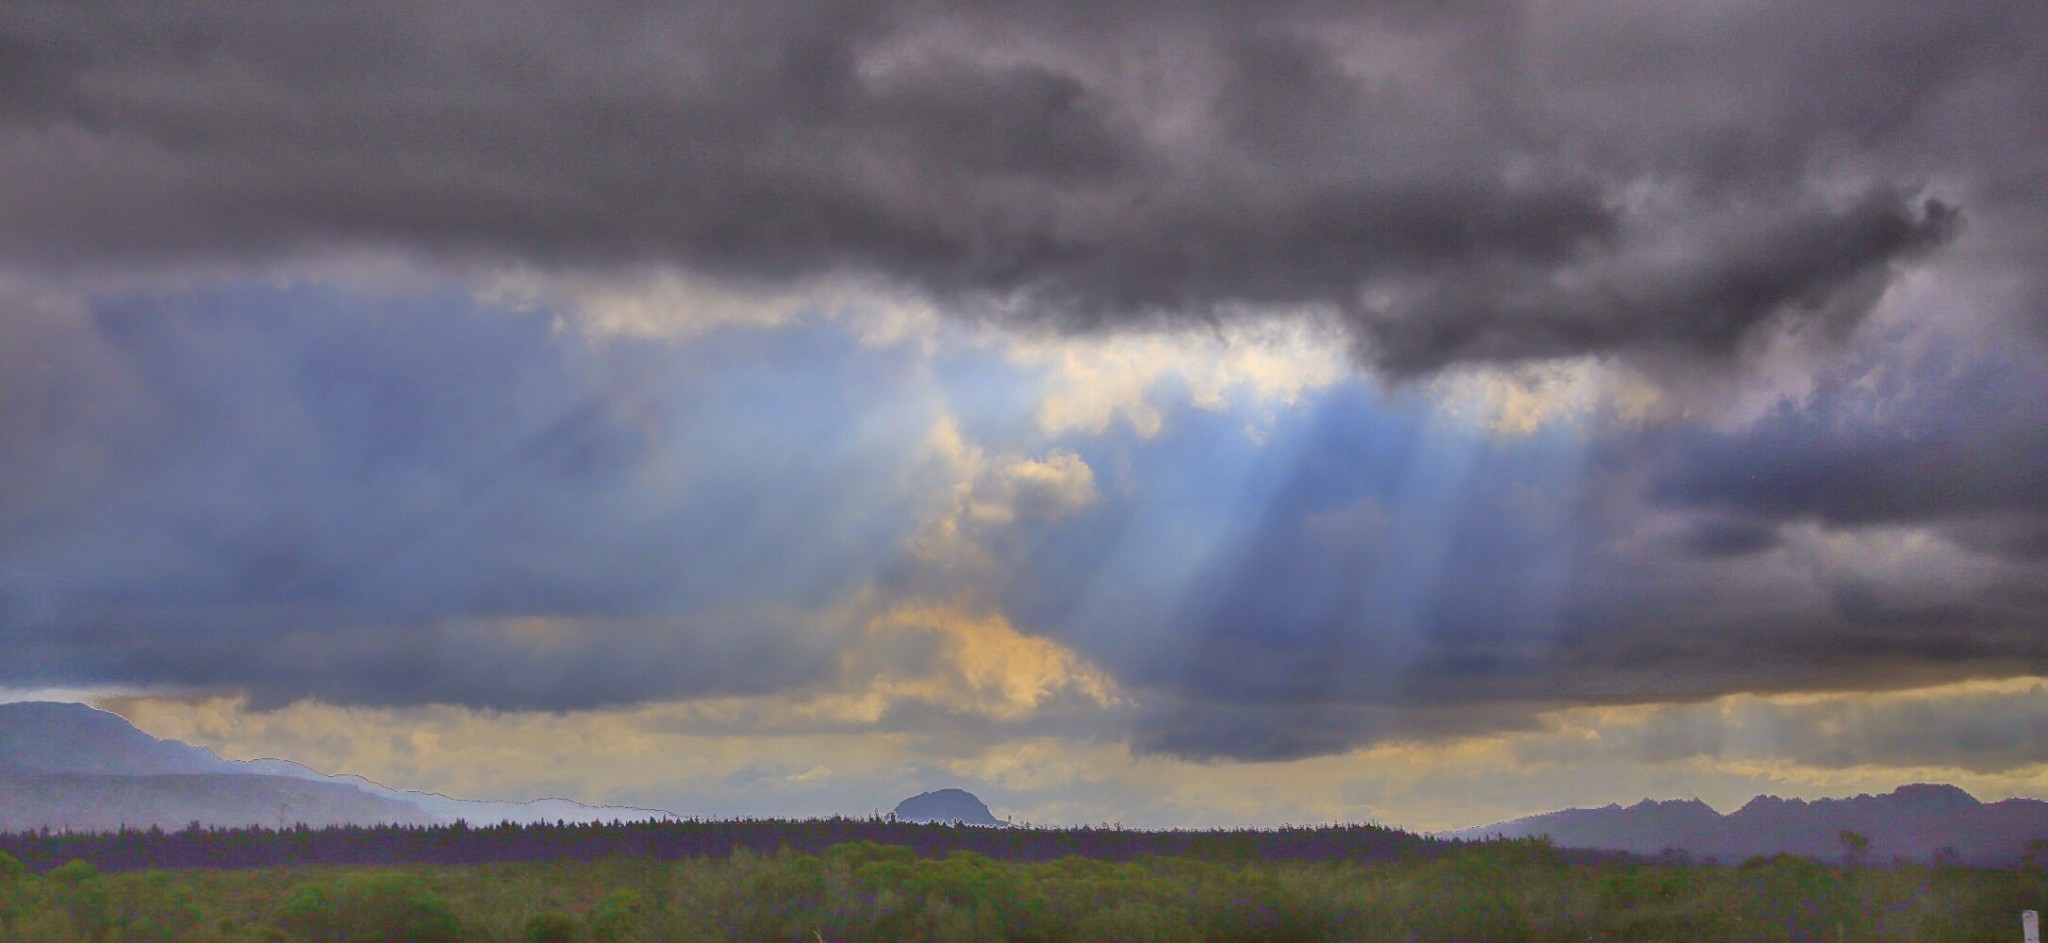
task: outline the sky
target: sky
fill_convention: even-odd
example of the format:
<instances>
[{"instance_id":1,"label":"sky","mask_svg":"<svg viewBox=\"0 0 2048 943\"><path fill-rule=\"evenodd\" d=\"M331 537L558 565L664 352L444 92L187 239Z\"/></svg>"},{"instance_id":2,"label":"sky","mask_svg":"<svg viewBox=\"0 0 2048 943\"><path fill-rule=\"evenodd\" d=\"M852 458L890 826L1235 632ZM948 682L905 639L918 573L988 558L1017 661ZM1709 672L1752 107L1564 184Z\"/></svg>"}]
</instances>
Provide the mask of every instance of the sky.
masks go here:
<instances>
[{"instance_id":1,"label":"sky","mask_svg":"<svg viewBox=\"0 0 2048 943\"><path fill-rule=\"evenodd\" d=\"M706 816L867 814L927 788L965 787L1017 821L1169 827L1372 821L1420 829L1461 828L1566 806L1699 796L1727 812L1755 793L1819 798L1945 780L1988 798L2048 795L2048 20L2037 1L1457 0L1070 3L913 0L549 4L499 0L372 0L336 5L15 1L0 10L0 699L89 699L159 736L467 797L567 796Z\"/></svg>"}]
</instances>

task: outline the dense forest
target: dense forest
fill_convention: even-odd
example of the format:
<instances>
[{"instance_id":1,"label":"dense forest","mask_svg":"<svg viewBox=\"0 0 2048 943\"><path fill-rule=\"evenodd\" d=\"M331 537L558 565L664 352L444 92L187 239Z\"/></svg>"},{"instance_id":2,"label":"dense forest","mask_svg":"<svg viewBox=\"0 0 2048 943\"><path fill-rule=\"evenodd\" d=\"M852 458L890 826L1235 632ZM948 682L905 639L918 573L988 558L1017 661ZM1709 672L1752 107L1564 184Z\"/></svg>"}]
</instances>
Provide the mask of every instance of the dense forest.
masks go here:
<instances>
[{"instance_id":1,"label":"dense forest","mask_svg":"<svg viewBox=\"0 0 2048 943\"><path fill-rule=\"evenodd\" d=\"M109 872L151 868L238 868L305 865L474 864L637 857L665 860L727 856L735 851L821 853L831 846L863 841L902 846L925 858L963 850L999 860L1044 861L1070 856L1123 862L1147 855L1277 861L1384 860L1434 853L1450 844L1376 825L1337 825L1237 831L1144 831L1109 825L1073 828L1000 828L884 821L881 817L691 821L423 826L409 825L271 829L262 827L125 830L104 833L51 831L0 834L0 848L37 872L77 859Z\"/></svg>"},{"instance_id":2,"label":"dense forest","mask_svg":"<svg viewBox=\"0 0 2048 943\"><path fill-rule=\"evenodd\" d=\"M1330 829L1248 833L1151 833L1098 829L1051 832L917 827L900 833L925 840L911 845L857 840L810 850L737 848L671 856L641 853L482 863L103 869L85 858L37 869L0 852L0 938L25 943L143 943L147 941L354 943L559 943L949 941L1102 941L1386 941L1390 943L1625 941L2017 941L2020 911L2048 901L2048 869L1819 862L1785 855L1733 865L1575 859L1539 840L1415 845L1383 855L1284 855L1309 839L1369 834ZM442 836L470 849L518 846L516 829L428 830L396 829L329 833L132 833L126 836L13 836L80 851L213 839L234 846L344 835L385 841ZM631 827L539 830L585 853L603 847L594 834L627 848ZM1044 834L1069 834L1114 854L1041 856L1031 842ZM933 851L948 834L956 841L1017 842L1029 851L1004 860L973 850ZM1186 841L1178 853L1158 854L1145 842ZM495 832L498 844L465 840Z\"/></svg>"}]
</instances>

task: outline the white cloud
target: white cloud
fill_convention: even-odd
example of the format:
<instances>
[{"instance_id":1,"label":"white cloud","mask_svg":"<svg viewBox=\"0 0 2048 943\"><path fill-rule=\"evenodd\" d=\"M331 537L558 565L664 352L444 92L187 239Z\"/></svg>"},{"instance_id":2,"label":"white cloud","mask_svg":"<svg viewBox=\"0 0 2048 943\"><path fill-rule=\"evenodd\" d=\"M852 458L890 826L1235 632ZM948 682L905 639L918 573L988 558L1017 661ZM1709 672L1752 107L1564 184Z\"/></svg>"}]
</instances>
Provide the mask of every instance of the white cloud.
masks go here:
<instances>
[{"instance_id":1,"label":"white cloud","mask_svg":"<svg viewBox=\"0 0 2048 943\"><path fill-rule=\"evenodd\" d=\"M1157 436L1164 427L1161 386L1170 379L1184 385L1191 404L1217 412L1236 405L1293 406L1307 393L1341 382L1354 374L1345 345L1334 332L1314 319L1305 318L1234 324L1209 333L1176 332L1130 333L1098 337L1011 339L1006 353L1011 362L1043 371L1046 387L1037 415L1039 427L1050 436L1070 432L1101 434L1119 420L1143 437Z\"/></svg>"},{"instance_id":2,"label":"white cloud","mask_svg":"<svg viewBox=\"0 0 2048 943\"><path fill-rule=\"evenodd\" d=\"M570 313L575 327L597 335L642 338L685 339L726 326L769 328L791 324L817 297L807 286L747 287L689 275L667 268L651 268L625 273L562 273L520 269L499 272L483 278L477 294L487 303L522 309L561 309Z\"/></svg>"},{"instance_id":3,"label":"white cloud","mask_svg":"<svg viewBox=\"0 0 2048 943\"><path fill-rule=\"evenodd\" d=\"M1631 427L1662 415L1672 408L1660 388L1629 368L1590 357L1506 367L1489 366L1458 369L1439 374L1425 385L1426 394L1437 404L1441 415L1450 421L1479 428L1492 435L1505 438L1529 436L1551 426L1592 423Z\"/></svg>"}]
</instances>

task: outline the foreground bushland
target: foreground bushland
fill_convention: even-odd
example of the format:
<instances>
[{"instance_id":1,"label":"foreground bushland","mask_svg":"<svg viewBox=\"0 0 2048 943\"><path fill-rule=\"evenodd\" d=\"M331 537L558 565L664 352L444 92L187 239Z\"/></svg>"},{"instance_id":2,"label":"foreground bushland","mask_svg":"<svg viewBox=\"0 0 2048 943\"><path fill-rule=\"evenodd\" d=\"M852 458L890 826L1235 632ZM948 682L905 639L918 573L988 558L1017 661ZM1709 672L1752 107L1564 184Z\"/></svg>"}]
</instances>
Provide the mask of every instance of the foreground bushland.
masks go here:
<instances>
[{"instance_id":1,"label":"foreground bushland","mask_svg":"<svg viewBox=\"0 0 2048 943\"><path fill-rule=\"evenodd\" d=\"M502 864L158 870L105 873L80 860L35 875L11 857L0 857L0 939L39 943L198 941L628 943L632 941L1248 941L1688 941L2006 941L2019 939L2019 910L2048 901L2048 876L2035 869L1991 870L1910 865L1845 869L1782 856L1730 867L1628 863L1574 863L1542 843L1522 841L1452 847L1433 857L1374 863L1232 861L1228 855L1001 862L970 851L923 858L907 847L864 842L834 846L818 854L752 852L664 861L644 857Z\"/></svg>"}]
</instances>

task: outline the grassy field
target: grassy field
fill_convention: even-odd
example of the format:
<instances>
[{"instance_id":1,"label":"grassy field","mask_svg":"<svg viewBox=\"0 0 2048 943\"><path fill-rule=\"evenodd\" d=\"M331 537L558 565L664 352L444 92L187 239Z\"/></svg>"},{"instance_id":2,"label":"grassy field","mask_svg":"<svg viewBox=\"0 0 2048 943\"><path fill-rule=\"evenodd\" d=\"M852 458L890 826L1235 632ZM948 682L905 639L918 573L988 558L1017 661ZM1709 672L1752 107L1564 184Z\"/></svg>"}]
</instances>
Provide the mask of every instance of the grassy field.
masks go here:
<instances>
[{"instance_id":1,"label":"grassy field","mask_svg":"<svg viewBox=\"0 0 2048 943\"><path fill-rule=\"evenodd\" d=\"M112 943L130 941L303 941L307 943L540 941L828 941L1385 941L1401 943L1556 941L2018 941L2020 910L2048 904L2048 874L2033 868L1993 870L1901 864L1847 868L1793 858L1761 859L1733 866L1574 861L1541 843L1524 841L1447 847L1388 860L1262 861L1253 843L1222 843L1181 855L1141 855L1125 862L1083 857L1004 861L966 850L924 857L909 847L864 841L826 847L821 853L739 851L669 860L646 856L463 865L313 866L103 871L82 860L35 873L10 855L0 858L0 939L38 943Z\"/></svg>"}]
</instances>

